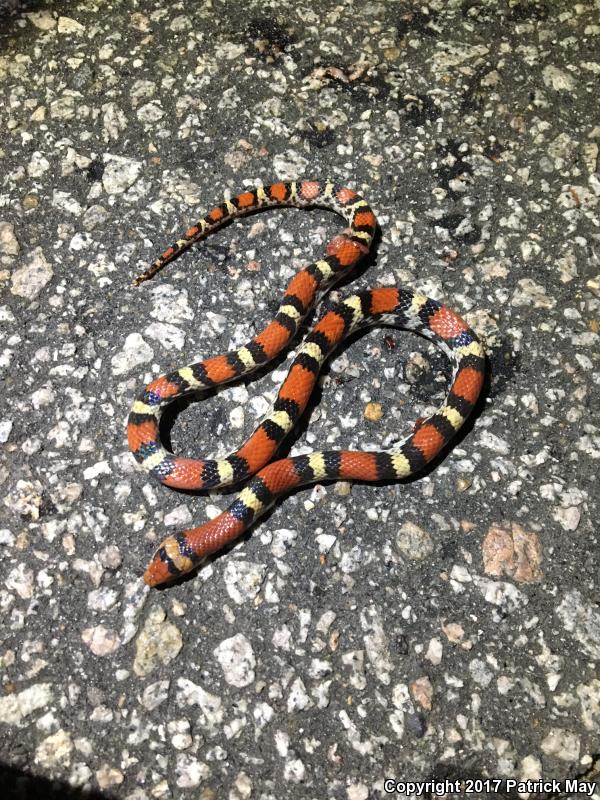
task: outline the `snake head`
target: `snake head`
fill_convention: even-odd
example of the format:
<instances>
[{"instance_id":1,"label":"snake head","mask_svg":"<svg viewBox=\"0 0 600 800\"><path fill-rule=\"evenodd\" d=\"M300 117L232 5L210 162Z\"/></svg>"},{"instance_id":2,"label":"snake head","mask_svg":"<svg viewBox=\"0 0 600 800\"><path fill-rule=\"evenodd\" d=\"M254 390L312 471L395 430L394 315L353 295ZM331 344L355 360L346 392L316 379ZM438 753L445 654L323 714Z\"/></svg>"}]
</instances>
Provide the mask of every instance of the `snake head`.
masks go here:
<instances>
[{"instance_id":1,"label":"snake head","mask_svg":"<svg viewBox=\"0 0 600 800\"><path fill-rule=\"evenodd\" d=\"M170 573L167 563L162 560L160 556L160 551L157 551L148 565L143 575L143 579L146 584L151 587L155 587L165 583L168 583L176 577Z\"/></svg>"},{"instance_id":2,"label":"snake head","mask_svg":"<svg viewBox=\"0 0 600 800\"><path fill-rule=\"evenodd\" d=\"M162 584L171 582L180 576L189 572L196 566L197 560L192 560L189 545L184 534L180 533L166 538L157 549L153 556L144 573L143 579L148 586L155 587Z\"/></svg>"}]
</instances>

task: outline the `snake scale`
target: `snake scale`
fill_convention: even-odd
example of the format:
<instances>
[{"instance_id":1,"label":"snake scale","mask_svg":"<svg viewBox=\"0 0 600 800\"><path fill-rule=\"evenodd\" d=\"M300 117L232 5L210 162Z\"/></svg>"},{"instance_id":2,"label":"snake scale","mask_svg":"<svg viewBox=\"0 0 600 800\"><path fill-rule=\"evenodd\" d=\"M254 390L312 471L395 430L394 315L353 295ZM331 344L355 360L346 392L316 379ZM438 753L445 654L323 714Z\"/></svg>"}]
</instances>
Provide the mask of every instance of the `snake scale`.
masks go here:
<instances>
[{"instance_id":1,"label":"snake scale","mask_svg":"<svg viewBox=\"0 0 600 800\"><path fill-rule=\"evenodd\" d=\"M237 216L271 207L326 207L344 217L349 227L329 243L325 256L296 273L287 288L278 310L271 322L243 347L169 372L150 382L137 397L130 411L127 429L129 447L140 466L163 485L183 489L210 489L250 480L226 511L201 526L167 536L157 549L143 576L149 586L164 584L190 571L205 558L235 541L285 492L316 481L341 480L374 481L404 479L419 471L439 453L461 427L472 410L484 383L485 353L475 334L453 310L422 294L405 288L376 288L351 295L327 309L305 337L280 388L272 410L239 449L225 458L199 460L179 457L166 450L160 441L159 424L162 410L177 398L234 381L274 359L289 343L317 299L369 251L378 223L366 200L352 190L326 181L303 180L260 187L227 199L186 231L185 236L165 251L134 283L141 284L193 243ZM355 330L375 324L391 325L418 333L436 343L453 362L453 375L445 401L432 415L417 424L411 434L388 451L324 451L270 461L304 412L322 365L334 349Z\"/></svg>"}]
</instances>

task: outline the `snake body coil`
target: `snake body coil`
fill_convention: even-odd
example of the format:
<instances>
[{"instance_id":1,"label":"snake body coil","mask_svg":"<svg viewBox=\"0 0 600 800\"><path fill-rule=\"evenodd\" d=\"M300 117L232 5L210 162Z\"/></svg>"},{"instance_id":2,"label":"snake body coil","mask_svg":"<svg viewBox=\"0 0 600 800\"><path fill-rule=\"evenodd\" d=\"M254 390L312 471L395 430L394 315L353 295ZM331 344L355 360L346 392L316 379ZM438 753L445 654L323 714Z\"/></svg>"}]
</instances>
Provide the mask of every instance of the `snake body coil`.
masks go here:
<instances>
[{"instance_id":1,"label":"snake body coil","mask_svg":"<svg viewBox=\"0 0 600 800\"><path fill-rule=\"evenodd\" d=\"M257 336L237 350L177 369L150 382L134 401L127 427L129 447L139 464L163 485L184 489L211 489L251 479L228 509L214 519L198 527L167 537L158 547L143 577L153 587L190 571L206 557L236 540L281 495L301 485L329 479L372 481L407 478L430 462L457 432L473 408L483 384L485 364L484 351L475 334L455 312L431 298L404 288L374 288L348 297L327 310L302 342L270 412L239 450L223 459L198 460L179 457L168 452L159 441L159 420L163 408L177 398L238 379L270 361L286 347L320 294L351 268L369 251L376 228L376 219L366 200L348 188L338 188L329 182L301 181L262 187L242 193L212 210L135 280L136 285L149 278L191 244L234 217L263 208L282 206L330 208L345 218L349 227L328 245L325 257L298 272L289 284L274 319ZM447 398L434 414L422 421L408 437L389 451L324 451L270 462L282 440L292 429L304 411L322 365L331 352L353 331L378 323L415 331L438 344L453 362L453 375Z\"/></svg>"}]
</instances>

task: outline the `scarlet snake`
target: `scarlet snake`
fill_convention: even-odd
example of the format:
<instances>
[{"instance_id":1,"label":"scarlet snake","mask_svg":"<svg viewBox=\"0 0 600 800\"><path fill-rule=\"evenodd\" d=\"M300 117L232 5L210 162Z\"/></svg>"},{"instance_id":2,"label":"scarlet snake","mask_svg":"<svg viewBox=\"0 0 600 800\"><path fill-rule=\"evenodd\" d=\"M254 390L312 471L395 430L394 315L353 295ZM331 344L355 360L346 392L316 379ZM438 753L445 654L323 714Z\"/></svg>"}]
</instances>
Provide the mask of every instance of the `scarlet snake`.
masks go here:
<instances>
[{"instance_id":1,"label":"scarlet snake","mask_svg":"<svg viewBox=\"0 0 600 800\"><path fill-rule=\"evenodd\" d=\"M198 527L165 538L156 551L143 576L150 587L168 582L192 570L206 557L236 540L280 495L302 485L325 480L359 480L368 482L405 478L419 471L440 452L464 423L480 394L485 372L485 353L475 334L455 312L436 301L410 289L374 288L345 298L326 311L305 338L278 393L273 409L239 449L224 459L198 460L178 457L168 452L160 443L159 422L163 408L177 398L233 381L270 361L287 346L320 294L350 269L370 250L377 222L367 202L351 189L335 187L331 182L299 181L255 188L223 202L186 231L184 237L165 251L134 283L138 285L149 278L191 244L233 218L260 209L282 206L329 208L345 218L349 227L329 244L326 256L298 272L289 284L275 318L246 345L234 351L183 367L154 379L137 397L130 412L127 429L129 448L140 465L162 484L181 489L208 489L230 485L254 476L225 512ZM415 331L435 342L454 363L453 376L447 396L436 412L415 426L413 432L389 451L327 451L269 461L304 411L324 360L352 331L378 323Z\"/></svg>"}]
</instances>

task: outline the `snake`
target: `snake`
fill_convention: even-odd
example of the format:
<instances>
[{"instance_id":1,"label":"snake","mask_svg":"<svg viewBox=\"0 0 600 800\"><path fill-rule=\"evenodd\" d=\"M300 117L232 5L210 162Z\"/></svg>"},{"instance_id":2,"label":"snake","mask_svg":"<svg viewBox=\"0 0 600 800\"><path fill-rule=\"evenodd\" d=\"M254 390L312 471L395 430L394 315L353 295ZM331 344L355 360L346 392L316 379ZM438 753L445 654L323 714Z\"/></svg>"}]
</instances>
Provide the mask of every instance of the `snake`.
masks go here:
<instances>
[{"instance_id":1,"label":"snake","mask_svg":"<svg viewBox=\"0 0 600 800\"><path fill-rule=\"evenodd\" d=\"M355 191L328 180L300 180L260 186L227 199L199 220L132 282L139 286L194 243L239 216L274 207L325 208L343 216L348 226L327 245L324 256L295 273L272 320L243 347L181 367L153 379L135 398L128 417L127 434L129 448L139 466L164 486L185 490L208 490L245 482L244 487L225 511L199 526L166 536L157 548L142 577L148 586L167 584L197 568L206 558L234 543L280 496L310 483L339 480L368 482L405 480L419 472L442 451L465 422L478 400L485 377L485 351L477 336L454 310L416 290L388 286L369 289L329 303L300 343L271 409L240 448L224 458L195 459L180 457L168 451L161 442L159 426L163 409L180 397L205 392L241 378L266 365L289 346L312 308L341 277L348 274L370 252L377 227L376 216L367 201ZM418 420L410 433L387 450L324 450L273 460L279 446L303 415L323 364L335 349L356 330L374 325L392 326L414 332L435 343L452 363L452 377L443 403L432 415Z\"/></svg>"}]
</instances>

